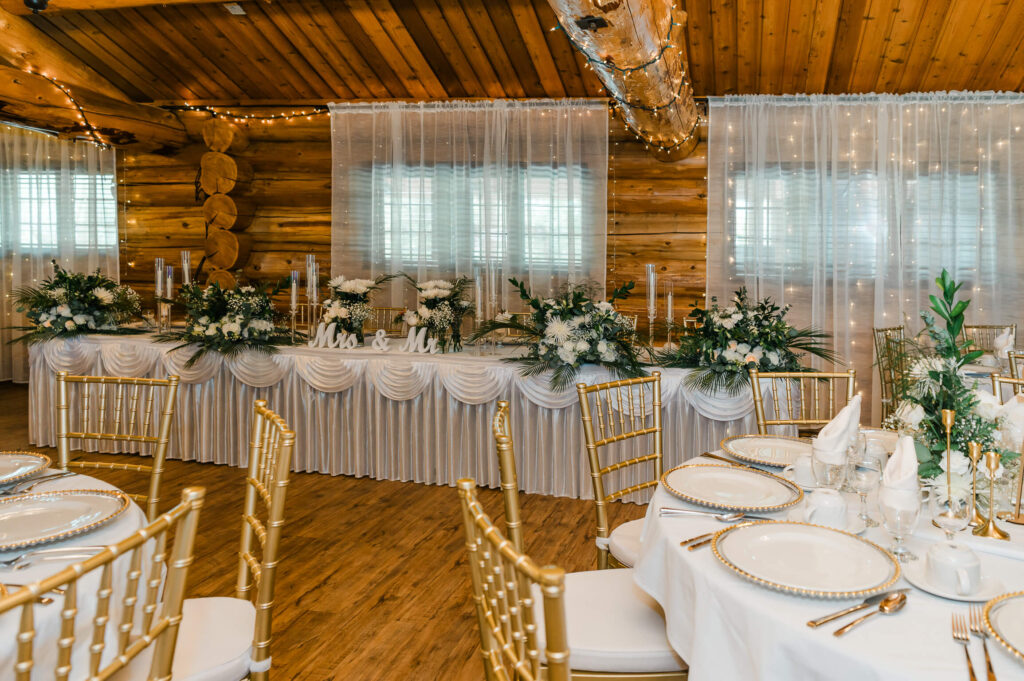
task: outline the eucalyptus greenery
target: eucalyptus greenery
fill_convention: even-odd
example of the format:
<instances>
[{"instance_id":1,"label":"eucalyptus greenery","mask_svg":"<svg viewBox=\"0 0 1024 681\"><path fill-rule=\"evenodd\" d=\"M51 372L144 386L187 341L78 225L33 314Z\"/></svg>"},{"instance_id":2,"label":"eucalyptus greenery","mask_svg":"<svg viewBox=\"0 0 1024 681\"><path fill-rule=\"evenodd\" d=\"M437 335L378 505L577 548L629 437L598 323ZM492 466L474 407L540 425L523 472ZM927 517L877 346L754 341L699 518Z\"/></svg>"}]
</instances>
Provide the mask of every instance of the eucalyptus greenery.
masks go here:
<instances>
[{"instance_id":1,"label":"eucalyptus greenery","mask_svg":"<svg viewBox=\"0 0 1024 681\"><path fill-rule=\"evenodd\" d=\"M824 344L829 335L811 328L797 329L784 320L791 306L779 307L769 297L751 303L746 288L741 288L735 293L730 306L722 307L713 296L710 309L695 308L689 316L696 321L697 328L673 327L678 334L678 344L656 355L660 366L697 369L684 379L688 386L709 394L717 392L736 394L749 385L749 370L754 367L761 371L807 371L812 370L801 365L801 357L805 354L819 357L830 363L837 362L836 355Z\"/></svg>"},{"instance_id":2,"label":"eucalyptus greenery","mask_svg":"<svg viewBox=\"0 0 1024 681\"><path fill-rule=\"evenodd\" d=\"M991 418L974 387L974 382L963 374L962 367L980 358L984 352L972 349L972 342L963 339L963 327L970 300L958 300L956 296L963 284L954 281L944 269L936 282L941 295L930 295L931 308L920 313L926 329L921 333L930 341L930 346L910 340L890 343L888 350L894 355L888 359L905 368L893 392L901 400L895 412L886 422L885 426L915 435L920 478L932 478L944 472L942 464L946 448L946 432L942 420L942 410L954 410L955 419L951 432L951 449L962 454L968 451L968 442L978 442L984 450L999 450L1006 461L1017 457L1016 451L1001 448L1002 435L998 418Z\"/></svg>"},{"instance_id":3,"label":"eucalyptus greenery","mask_svg":"<svg viewBox=\"0 0 1024 681\"><path fill-rule=\"evenodd\" d=\"M97 270L91 274L68 272L53 260L54 274L37 287L25 286L14 291L14 300L17 311L25 313L31 325L15 327L28 333L13 340L30 344L58 337L72 337L85 334L124 334L141 333L144 329L128 328L123 325L142 317L138 294L129 287L120 285Z\"/></svg>"},{"instance_id":4,"label":"eucalyptus greenery","mask_svg":"<svg viewBox=\"0 0 1024 681\"><path fill-rule=\"evenodd\" d=\"M276 284L268 295L265 285L256 286L248 285L227 290L213 283L204 289L197 283L181 286L176 302L185 306L186 324L184 330L174 330L157 335L156 340L160 342L180 342L171 351L192 347L196 350L185 364L190 367L211 351L230 357L247 350L269 354L276 353L278 345L288 344L291 340L288 331L275 325L275 311L269 297L282 291L290 281L286 278Z\"/></svg>"},{"instance_id":5,"label":"eucalyptus greenery","mask_svg":"<svg viewBox=\"0 0 1024 681\"><path fill-rule=\"evenodd\" d=\"M513 278L509 282L518 289L520 297L533 311L521 319L506 314L484 323L473 336L473 341L498 330L514 330L523 334L528 350L525 356L506 358L507 362L521 364L524 377L551 371L550 384L554 390L565 390L573 385L583 364L594 364L608 368L619 377L631 378L645 375L638 348L634 346L635 332L631 321L615 310L613 303L628 297L635 284L631 281L614 290L607 301L593 301L593 286L581 285L565 285L554 298L542 299L531 294L523 282Z\"/></svg>"}]
</instances>

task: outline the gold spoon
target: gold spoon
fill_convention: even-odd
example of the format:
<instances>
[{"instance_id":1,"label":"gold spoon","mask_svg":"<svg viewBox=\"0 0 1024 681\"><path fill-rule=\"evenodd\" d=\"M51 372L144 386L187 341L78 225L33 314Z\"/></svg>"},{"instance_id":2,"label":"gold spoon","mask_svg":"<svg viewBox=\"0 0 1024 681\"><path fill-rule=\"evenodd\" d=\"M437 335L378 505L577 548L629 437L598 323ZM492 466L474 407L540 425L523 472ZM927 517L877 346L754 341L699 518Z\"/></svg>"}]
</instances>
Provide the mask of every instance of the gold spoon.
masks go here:
<instances>
[{"instance_id":1,"label":"gold spoon","mask_svg":"<svg viewBox=\"0 0 1024 681\"><path fill-rule=\"evenodd\" d=\"M835 637L841 636L860 623L874 615L880 613L887 615L895 614L905 606L907 599L905 593L893 593L882 600L877 609L845 625L834 632Z\"/></svg>"}]
</instances>

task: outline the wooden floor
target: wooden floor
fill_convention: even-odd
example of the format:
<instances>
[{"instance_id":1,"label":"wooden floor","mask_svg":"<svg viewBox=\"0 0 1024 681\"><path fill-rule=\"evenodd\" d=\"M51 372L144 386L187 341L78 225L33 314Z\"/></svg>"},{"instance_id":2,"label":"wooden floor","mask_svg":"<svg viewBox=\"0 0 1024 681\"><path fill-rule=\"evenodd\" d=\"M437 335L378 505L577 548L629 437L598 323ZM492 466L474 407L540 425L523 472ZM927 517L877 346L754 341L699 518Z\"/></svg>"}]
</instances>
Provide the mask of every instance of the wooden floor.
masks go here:
<instances>
[{"instance_id":1,"label":"wooden floor","mask_svg":"<svg viewBox=\"0 0 1024 681\"><path fill-rule=\"evenodd\" d=\"M456 493L453 488L303 473L293 474L289 488L287 518L276 600L273 649L274 680L466 680L483 678L475 619L469 597L469 578ZM230 595L233 587L243 478L241 469L209 464L168 462L163 498L172 499L185 484L206 486L208 500L202 512L196 563L189 577L190 596ZM528 550L538 562L556 564L571 571L596 568L592 502L523 494L522 511ZM0 449L28 449L27 387L0 382ZM635 505L611 504L614 524L643 516L643 509ZM501 495L496 490L481 490L482 503L500 520ZM98 471L96 476L125 487L124 472Z\"/></svg>"}]
</instances>

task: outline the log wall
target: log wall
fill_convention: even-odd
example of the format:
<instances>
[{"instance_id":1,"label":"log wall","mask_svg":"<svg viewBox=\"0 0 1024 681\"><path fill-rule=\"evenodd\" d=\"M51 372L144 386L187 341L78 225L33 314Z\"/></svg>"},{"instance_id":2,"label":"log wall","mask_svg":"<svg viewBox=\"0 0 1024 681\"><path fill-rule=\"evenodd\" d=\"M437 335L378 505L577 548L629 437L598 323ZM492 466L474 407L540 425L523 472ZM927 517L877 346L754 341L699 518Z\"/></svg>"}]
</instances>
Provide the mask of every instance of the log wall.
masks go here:
<instances>
[{"instance_id":1,"label":"log wall","mask_svg":"<svg viewBox=\"0 0 1024 681\"><path fill-rule=\"evenodd\" d=\"M706 144L703 140L690 158L667 165L656 160L613 120L609 143L608 248L609 285L636 280L635 294L625 307L645 318L644 263L655 262L660 277L676 277L676 313L679 317L703 296L705 284L706 194ZM331 209L331 168L330 125L327 115L307 119L247 124L251 144L236 156L251 163L253 176L249 198L256 207L255 216L245 233L252 236L252 249L243 273L248 278L269 280L287 276L291 269L304 270L304 255L314 252L329 272ZM126 151L118 158L122 225L121 279L147 296L152 296L154 258L163 257L168 264L179 264L179 250L190 248L194 267L203 255L204 221L201 203L196 198L197 168L205 150L201 129L209 115L190 111L182 115L191 143L171 156ZM271 109L260 109L252 113L271 113Z\"/></svg>"}]
</instances>

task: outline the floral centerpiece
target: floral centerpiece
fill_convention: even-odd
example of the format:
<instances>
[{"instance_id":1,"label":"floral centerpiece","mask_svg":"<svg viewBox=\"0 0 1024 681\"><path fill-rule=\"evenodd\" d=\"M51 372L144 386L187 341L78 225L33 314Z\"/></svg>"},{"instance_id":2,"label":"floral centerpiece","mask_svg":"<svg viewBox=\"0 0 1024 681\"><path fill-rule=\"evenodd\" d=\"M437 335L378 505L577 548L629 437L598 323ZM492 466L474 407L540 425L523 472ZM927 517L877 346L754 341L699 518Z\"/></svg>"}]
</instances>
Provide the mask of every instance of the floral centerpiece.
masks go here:
<instances>
[{"instance_id":1,"label":"floral centerpiece","mask_svg":"<svg viewBox=\"0 0 1024 681\"><path fill-rule=\"evenodd\" d=\"M138 294L128 286L123 286L96 270L93 274L69 272L53 261L54 274L37 287L21 287L14 293L17 311L24 312L31 325L18 328L29 332L15 340L33 343L57 337L69 337L92 333L107 334L140 333L141 329L124 328L124 324L141 317L141 308Z\"/></svg>"},{"instance_id":2,"label":"floral centerpiece","mask_svg":"<svg viewBox=\"0 0 1024 681\"><path fill-rule=\"evenodd\" d=\"M690 315L699 324L696 329L679 328L679 344L660 353L657 358L661 366L697 369L686 377L687 384L706 393L724 391L734 395L749 384L749 369L755 368L762 371L806 371L800 361L803 353L819 357L828 362L836 362L835 354L823 344L830 336L812 328L797 329L784 319L791 306L778 307L770 297L751 302L744 287L735 293L730 306L722 308L714 297L710 309L694 309Z\"/></svg>"},{"instance_id":3,"label":"floral centerpiece","mask_svg":"<svg viewBox=\"0 0 1024 681\"><path fill-rule=\"evenodd\" d=\"M324 303L321 321L325 324L336 324L338 328L350 334L354 334L359 342L363 342L363 323L373 315L373 309L370 304L370 296L384 283L393 277L393 275L383 275L373 279L345 279L344 275L330 279L327 284L331 293L330 298Z\"/></svg>"},{"instance_id":4,"label":"floral centerpiece","mask_svg":"<svg viewBox=\"0 0 1024 681\"><path fill-rule=\"evenodd\" d=\"M463 277L452 280L432 280L424 282L418 282L405 275L417 291L417 309L407 310L402 316L403 321L411 327L426 327L429 336L436 339L442 352L462 350L461 327L463 318L472 311L473 304L465 297L471 283L470 279Z\"/></svg>"},{"instance_id":5,"label":"floral centerpiece","mask_svg":"<svg viewBox=\"0 0 1024 681\"><path fill-rule=\"evenodd\" d=\"M270 298L285 287L283 282L277 285L269 295L264 288L248 285L227 290L214 283L204 289L198 283L181 286L176 302L185 306L186 324L184 330L176 330L158 335L156 339L162 342L181 342L172 351L191 346L197 348L185 365L191 367L208 352L217 352L227 356L235 355L244 350L272 353L277 351L276 346L288 343L291 335L274 324L275 312Z\"/></svg>"},{"instance_id":6,"label":"floral centerpiece","mask_svg":"<svg viewBox=\"0 0 1024 681\"><path fill-rule=\"evenodd\" d=\"M916 440L920 478L930 479L944 473L950 464L955 484L970 486L968 443L977 441L984 451L999 450L1004 462L1017 458L1024 426L1024 415L1015 400L1004 405L990 392L977 389L975 380L964 375L963 366L980 358L983 351L971 349L971 341L962 341L962 331L969 300L958 300L956 295L963 284L955 282L944 269L937 281L941 296L930 295L931 308L921 313L925 326L924 334L931 342L932 348L908 341L892 350L900 355L894 360L906 369L894 392L901 399L894 413L884 422L886 427L914 436ZM955 418L951 432L951 463L946 461L946 432L942 420L942 410L954 410Z\"/></svg>"},{"instance_id":7,"label":"floral centerpiece","mask_svg":"<svg viewBox=\"0 0 1024 681\"><path fill-rule=\"evenodd\" d=\"M509 282L519 289L520 298L533 310L526 318L516 318L506 315L484 323L474 335L475 339L497 330L507 329L521 332L528 344L526 356L509 358L505 360L522 365L522 374L528 376L551 371L550 385L555 390L564 390L573 384L583 364L596 364L607 368L620 377L627 378L643 376L645 372L637 349L632 343L635 331L630 320L614 310L613 301L627 298L634 284L629 282L614 291L608 301L593 301L592 287L583 285L568 285L554 298L542 299L531 294L523 283L513 278Z\"/></svg>"}]
</instances>

